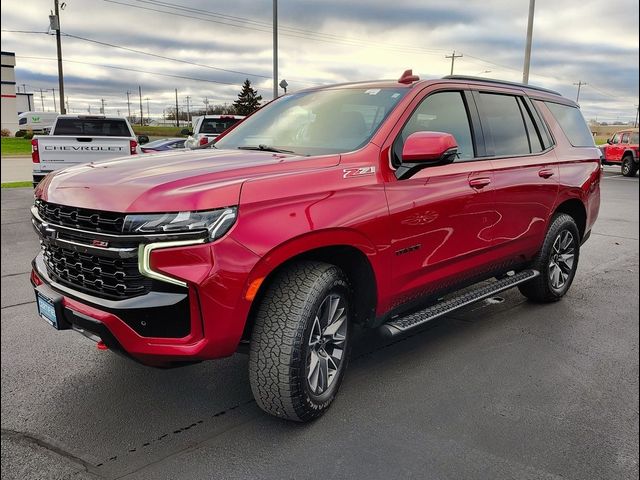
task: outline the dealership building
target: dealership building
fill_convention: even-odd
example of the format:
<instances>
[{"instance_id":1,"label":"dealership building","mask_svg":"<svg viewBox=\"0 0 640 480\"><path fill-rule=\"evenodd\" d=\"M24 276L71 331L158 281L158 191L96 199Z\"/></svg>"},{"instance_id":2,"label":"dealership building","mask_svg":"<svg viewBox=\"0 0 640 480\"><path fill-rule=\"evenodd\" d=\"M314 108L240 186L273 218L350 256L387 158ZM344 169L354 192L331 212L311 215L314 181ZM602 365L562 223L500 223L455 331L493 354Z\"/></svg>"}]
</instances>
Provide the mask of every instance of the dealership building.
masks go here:
<instances>
[{"instance_id":1,"label":"dealership building","mask_svg":"<svg viewBox=\"0 0 640 480\"><path fill-rule=\"evenodd\" d=\"M16 89L15 74L15 53L2 51L1 54L1 128L10 130L13 135L18 128Z\"/></svg>"}]
</instances>

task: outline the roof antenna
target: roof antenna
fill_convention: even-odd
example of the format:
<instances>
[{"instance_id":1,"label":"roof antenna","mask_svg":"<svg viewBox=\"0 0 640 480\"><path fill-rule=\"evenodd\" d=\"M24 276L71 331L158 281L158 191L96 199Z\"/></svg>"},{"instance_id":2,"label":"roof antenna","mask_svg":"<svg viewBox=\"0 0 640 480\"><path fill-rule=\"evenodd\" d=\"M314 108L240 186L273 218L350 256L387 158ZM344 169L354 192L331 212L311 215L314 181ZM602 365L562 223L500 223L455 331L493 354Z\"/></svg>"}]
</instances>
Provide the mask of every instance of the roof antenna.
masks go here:
<instances>
[{"instance_id":1,"label":"roof antenna","mask_svg":"<svg viewBox=\"0 0 640 480\"><path fill-rule=\"evenodd\" d=\"M420 79L418 75L413 75L412 70L413 69L408 69L403 72L403 73L400 78L399 77L398 83L406 84L410 84L414 82L419 81Z\"/></svg>"}]
</instances>

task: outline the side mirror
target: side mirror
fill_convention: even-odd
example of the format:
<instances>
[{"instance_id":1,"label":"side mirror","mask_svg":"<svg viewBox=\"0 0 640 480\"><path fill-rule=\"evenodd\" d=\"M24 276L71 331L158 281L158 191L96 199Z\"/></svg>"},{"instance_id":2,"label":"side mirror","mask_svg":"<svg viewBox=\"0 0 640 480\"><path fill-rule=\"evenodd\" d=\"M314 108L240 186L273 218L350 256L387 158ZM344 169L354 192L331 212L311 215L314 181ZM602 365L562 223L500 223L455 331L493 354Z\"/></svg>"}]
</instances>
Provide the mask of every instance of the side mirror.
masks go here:
<instances>
[{"instance_id":1,"label":"side mirror","mask_svg":"<svg viewBox=\"0 0 640 480\"><path fill-rule=\"evenodd\" d=\"M184 128L186 129L182 129L180 133L183 135L187 136L192 135L192 132L188 129Z\"/></svg>"},{"instance_id":2,"label":"side mirror","mask_svg":"<svg viewBox=\"0 0 640 480\"><path fill-rule=\"evenodd\" d=\"M448 133L423 131L411 134L405 141L402 153L402 163L396 171L396 178L401 179L408 178L414 175L417 171L430 166L442 165L452 163L456 157L458 152L458 147L454 136Z\"/></svg>"},{"instance_id":3,"label":"side mirror","mask_svg":"<svg viewBox=\"0 0 640 480\"><path fill-rule=\"evenodd\" d=\"M612 144L612 139L610 138L606 140L606 143L610 145Z\"/></svg>"},{"instance_id":4,"label":"side mirror","mask_svg":"<svg viewBox=\"0 0 640 480\"><path fill-rule=\"evenodd\" d=\"M148 143L149 143L149 137L145 135L139 135L137 136L138 142L141 145Z\"/></svg>"}]
</instances>

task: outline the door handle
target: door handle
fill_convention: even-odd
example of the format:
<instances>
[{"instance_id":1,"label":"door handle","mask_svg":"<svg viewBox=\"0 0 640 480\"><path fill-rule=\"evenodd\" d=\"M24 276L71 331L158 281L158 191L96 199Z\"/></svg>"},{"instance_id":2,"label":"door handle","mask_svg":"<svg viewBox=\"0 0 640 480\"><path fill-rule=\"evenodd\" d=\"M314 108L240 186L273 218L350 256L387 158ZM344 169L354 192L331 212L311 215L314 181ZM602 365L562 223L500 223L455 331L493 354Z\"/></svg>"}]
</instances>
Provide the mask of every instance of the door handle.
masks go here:
<instances>
[{"instance_id":1,"label":"door handle","mask_svg":"<svg viewBox=\"0 0 640 480\"><path fill-rule=\"evenodd\" d=\"M554 175L554 171L551 169L543 169L538 172L539 177L546 179L551 177Z\"/></svg>"},{"instance_id":2,"label":"door handle","mask_svg":"<svg viewBox=\"0 0 640 480\"><path fill-rule=\"evenodd\" d=\"M473 178L469 179L469 184L472 188L477 189L481 189L487 186L491 183L491 179L487 177L475 177L477 178Z\"/></svg>"}]
</instances>

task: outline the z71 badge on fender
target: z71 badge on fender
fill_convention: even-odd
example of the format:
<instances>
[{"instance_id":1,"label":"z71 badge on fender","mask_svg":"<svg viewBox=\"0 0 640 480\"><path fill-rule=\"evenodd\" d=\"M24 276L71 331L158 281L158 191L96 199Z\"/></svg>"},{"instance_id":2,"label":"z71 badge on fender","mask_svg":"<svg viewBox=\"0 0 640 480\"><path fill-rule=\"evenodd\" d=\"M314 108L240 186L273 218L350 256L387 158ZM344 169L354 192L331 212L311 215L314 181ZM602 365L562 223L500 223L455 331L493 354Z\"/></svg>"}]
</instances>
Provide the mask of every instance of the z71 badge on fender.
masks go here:
<instances>
[{"instance_id":1,"label":"z71 badge on fender","mask_svg":"<svg viewBox=\"0 0 640 480\"><path fill-rule=\"evenodd\" d=\"M343 169L343 178L350 178L364 176L371 175L375 174L375 166L370 166L366 167L361 167L357 168Z\"/></svg>"}]
</instances>

